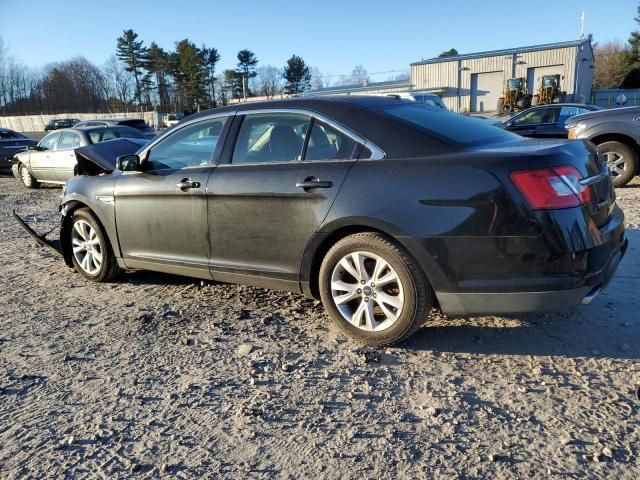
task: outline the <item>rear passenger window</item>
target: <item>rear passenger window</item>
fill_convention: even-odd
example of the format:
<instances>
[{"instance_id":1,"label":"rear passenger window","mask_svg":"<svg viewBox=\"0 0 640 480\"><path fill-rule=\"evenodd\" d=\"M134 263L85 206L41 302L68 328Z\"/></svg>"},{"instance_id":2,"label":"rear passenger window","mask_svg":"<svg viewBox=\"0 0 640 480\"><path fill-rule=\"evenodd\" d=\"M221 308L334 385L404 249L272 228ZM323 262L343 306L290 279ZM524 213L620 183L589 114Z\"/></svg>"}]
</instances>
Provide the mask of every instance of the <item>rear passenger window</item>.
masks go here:
<instances>
[{"instance_id":1,"label":"rear passenger window","mask_svg":"<svg viewBox=\"0 0 640 480\"><path fill-rule=\"evenodd\" d=\"M232 158L232 164L296 161L301 160L305 136L310 122L310 117L302 114L275 113L273 114L262 114L246 115L242 123L236 142Z\"/></svg>"},{"instance_id":2,"label":"rear passenger window","mask_svg":"<svg viewBox=\"0 0 640 480\"><path fill-rule=\"evenodd\" d=\"M305 160L320 160L351 159L357 144L353 139L331 126L319 120L315 120L311 130L305 156Z\"/></svg>"},{"instance_id":3,"label":"rear passenger window","mask_svg":"<svg viewBox=\"0 0 640 480\"><path fill-rule=\"evenodd\" d=\"M80 143L79 137L75 133L69 132L62 132L61 135L60 140L58 144L58 150L66 149L70 149L79 147Z\"/></svg>"}]
</instances>

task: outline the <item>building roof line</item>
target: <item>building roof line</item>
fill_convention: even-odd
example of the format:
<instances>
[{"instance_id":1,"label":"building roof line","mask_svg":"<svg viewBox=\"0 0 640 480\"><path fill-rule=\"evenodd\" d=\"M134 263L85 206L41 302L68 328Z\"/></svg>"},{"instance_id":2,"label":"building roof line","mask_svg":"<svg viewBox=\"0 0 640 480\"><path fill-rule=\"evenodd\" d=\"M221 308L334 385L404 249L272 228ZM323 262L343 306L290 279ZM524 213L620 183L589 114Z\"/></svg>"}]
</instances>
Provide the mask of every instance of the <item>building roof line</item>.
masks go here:
<instances>
[{"instance_id":1,"label":"building roof line","mask_svg":"<svg viewBox=\"0 0 640 480\"><path fill-rule=\"evenodd\" d=\"M506 49L487 51L482 52L445 57L438 57L411 63L410 66L418 65L457 61L493 56L510 55L529 52L546 50L572 47L576 47L589 42L587 38L576 40L521 47Z\"/></svg>"},{"instance_id":2,"label":"building roof line","mask_svg":"<svg viewBox=\"0 0 640 480\"><path fill-rule=\"evenodd\" d=\"M355 84L326 87L305 92L305 94L313 94L346 91L363 91L382 88L405 87L409 87L412 85L410 80L403 80L399 81L393 80L391 81L373 82L369 82L365 85L361 84Z\"/></svg>"}]
</instances>

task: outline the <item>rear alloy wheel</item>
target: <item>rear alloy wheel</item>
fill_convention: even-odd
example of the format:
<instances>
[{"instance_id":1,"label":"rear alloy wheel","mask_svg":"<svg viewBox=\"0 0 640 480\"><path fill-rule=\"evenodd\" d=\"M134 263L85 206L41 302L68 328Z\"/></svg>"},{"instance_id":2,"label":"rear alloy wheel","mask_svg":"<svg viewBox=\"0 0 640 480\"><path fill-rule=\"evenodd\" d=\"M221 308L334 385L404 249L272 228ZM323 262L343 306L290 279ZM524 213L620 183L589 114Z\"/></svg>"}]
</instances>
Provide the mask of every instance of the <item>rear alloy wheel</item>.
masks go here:
<instances>
[{"instance_id":1,"label":"rear alloy wheel","mask_svg":"<svg viewBox=\"0 0 640 480\"><path fill-rule=\"evenodd\" d=\"M320 272L320 291L323 302L335 325L347 335L361 342L373 345L384 345L400 342L415 332L425 321L434 301L434 295L421 269L405 251L382 235L375 233L366 232L344 238L331 248L323 261Z\"/></svg>"},{"instance_id":2,"label":"rear alloy wheel","mask_svg":"<svg viewBox=\"0 0 640 480\"><path fill-rule=\"evenodd\" d=\"M620 187L625 185L631 181L637 172L638 160L636 152L630 147L618 141L609 141L598 145L597 148L604 158L611 171L612 180L615 187Z\"/></svg>"},{"instance_id":3,"label":"rear alloy wheel","mask_svg":"<svg viewBox=\"0 0 640 480\"><path fill-rule=\"evenodd\" d=\"M105 282L114 278L120 271L114 255L98 222L88 209L79 209L72 215L69 241L71 246L73 264L77 271L90 280L98 282Z\"/></svg>"},{"instance_id":4,"label":"rear alloy wheel","mask_svg":"<svg viewBox=\"0 0 640 480\"><path fill-rule=\"evenodd\" d=\"M38 188L40 185L38 181L32 175L29 171L28 168L21 163L19 167L19 174L22 181L25 187L31 189Z\"/></svg>"}]
</instances>

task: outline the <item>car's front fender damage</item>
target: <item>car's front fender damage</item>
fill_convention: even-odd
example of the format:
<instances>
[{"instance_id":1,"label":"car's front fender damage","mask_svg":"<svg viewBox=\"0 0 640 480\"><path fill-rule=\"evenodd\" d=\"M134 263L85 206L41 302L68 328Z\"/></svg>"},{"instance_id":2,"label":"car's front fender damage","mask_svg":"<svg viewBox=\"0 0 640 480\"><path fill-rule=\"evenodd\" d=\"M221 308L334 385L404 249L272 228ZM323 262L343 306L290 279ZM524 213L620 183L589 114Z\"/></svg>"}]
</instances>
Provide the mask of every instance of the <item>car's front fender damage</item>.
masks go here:
<instances>
[{"instance_id":1,"label":"car's front fender damage","mask_svg":"<svg viewBox=\"0 0 640 480\"><path fill-rule=\"evenodd\" d=\"M59 239L55 239L51 240L46 238L56 227L43 234L39 234L28 225L25 220L20 217L14 210L13 215L18 222L33 239L40 245L51 249L58 254L63 255L63 250Z\"/></svg>"},{"instance_id":2,"label":"car's front fender damage","mask_svg":"<svg viewBox=\"0 0 640 480\"><path fill-rule=\"evenodd\" d=\"M68 220L68 215L70 211L68 204L61 206L61 215L59 229L59 239L51 239L45 238L59 227L57 226L45 233L41 234L32 229L25 220L13 210L13 216L28 234L41 246L46 247L63 257L66 265L73 268L72 257L72 253L70 244L61 241L62 238L68 238L71 224Z\"/></svg>"}]
</instances>

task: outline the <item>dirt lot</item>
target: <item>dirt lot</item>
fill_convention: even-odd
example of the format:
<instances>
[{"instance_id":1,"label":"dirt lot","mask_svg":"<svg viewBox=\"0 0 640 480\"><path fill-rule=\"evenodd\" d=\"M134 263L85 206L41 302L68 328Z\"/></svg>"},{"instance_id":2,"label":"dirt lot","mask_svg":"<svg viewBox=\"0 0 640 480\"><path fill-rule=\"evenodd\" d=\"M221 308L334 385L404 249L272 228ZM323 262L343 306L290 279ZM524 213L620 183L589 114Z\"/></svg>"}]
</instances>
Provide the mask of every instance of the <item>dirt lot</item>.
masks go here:
<instances>
[{"instance_id":1,"label":"dirt lot","mask_svg":"<svg viewBox=\"0 0 640 480\"><path fill-rule=\"evenodd\" d=\"M401 348L378 350L359 347L333 332L320 304L301 296L150 273L128 273L114 284L92 285L70 271L57 256L35 245L10 216L15 208L42 231L56 226L60 188L25 191L14 178L0 178L0 478L355 478L360 479L421 478L638 478L640 441L637 388L640 383L640 270L640 183L619 191L619 200L628 215L630 248L612 285L591 304L560 313L519 318L486 317L456 320L434 315L429 324Z\"/></svg>"}]
</instances>

